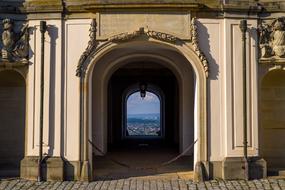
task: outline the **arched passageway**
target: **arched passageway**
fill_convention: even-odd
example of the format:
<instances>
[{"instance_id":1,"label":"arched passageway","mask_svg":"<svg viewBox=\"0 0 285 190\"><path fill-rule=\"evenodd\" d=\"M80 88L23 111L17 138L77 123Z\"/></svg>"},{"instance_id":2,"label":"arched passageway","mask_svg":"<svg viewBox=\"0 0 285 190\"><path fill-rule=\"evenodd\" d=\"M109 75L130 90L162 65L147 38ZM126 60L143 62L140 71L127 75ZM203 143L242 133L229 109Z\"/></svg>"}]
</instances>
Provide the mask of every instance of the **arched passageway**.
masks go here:
<instances>
[{"instance_id":1,"label":"arched passageway","mask_svg":"<svg viewBox=\"0 0 285 190\"><path fill-rule=\"evenodd\" d=\"M9 176L13 177L20 176L20 161L24 158L25 142L25 111L26 95L25 80L18 72L10 70L0 71L0 137L0 176Z\"/></svg>"},{"instance_id":2,"label":"arched passageway","mask_svg":"<svg viewBox=\"0 0 285 190\"><path fill-rule=\"evenodd\" d=\"M89 150L93 152L93 173L95 177L105 175L109 175L108 171L114 175L115 165L113 161L106 162L109 156L121 165L128 165L120 169L128 172L117 174L121 177L126 174L137 175L130 172L129 168L141 168L150 167L154 171L157 166L172 159L179 154L185 155L177 164L173 163L171 170L164 170L165 173L179 171L183 172L187 171L189 172L193 171L194 147L188 149L194 141L195 116L194 113L198 105L195 105L195 96L196 76L192 67L188 60L180 54L157 44L147 43L143 42L129 47L122 46L123 50L119 48L112 51L103 56L96 64L93 69L92 78L89 84L89 89L92 89L92 95L89 96L89 101L92 102L91 115L92 120L90 137L96 146L95 150ZM150 91L157 92L161 96L162 104L162 121L164 129L162 138L126 138L123 133L124 129L124 107L126 95L129 89L138 87L141 82L146 82L150 86ZM107 155L107 157L98 157L103 155ZM146 160L145 156L152 158Z\"/></svg>"},{"instance_id":3,"label":"arched passageway","mask_svg":"<svg viewBox=\"0 0 285 190\"><path fill-rule=\"evenodd\" d=\"M179 86L175 76L168 68L153 62L131 62L115 71L111 76L108 87L108 130L107 128L108 140L107 156L94 156L94 174L96 178L101 177L112 177L110 178L139 176L169 173L185 172L189 172L193 171L193 149L181 158L165 166L160 166L164 163L174 158L181 153L178 148L182 147L180 139L183 131L188 134L187 141L191 142L194 138L194 81L192 72L192 80L189 86L191 86L189 100L187 105L191 106L188 113L191 120L187 129L183 129L182 122L178 119L183 117L179 110L180 106L179 103ZM142 106L133 108L133 116L136 121L140 120L139 125L149 125L147 131L156 130L155 121L149 122L150 118L160 118L159 122L160 126L158 135L145 135L146 131L140 132L139 127L133 127L132 133L129 133L126 129L128 109L127 108L128 98L140 90L142 82L146 85L147 94L145 98L147 99L150 94L155 94L159 100L160 108L160 112L153 108L148 110L137 102L133 102L134 106ZM96 134L96 127L94 130ZM130 134L135 133L135 135Z\"/></svg>"},{"instance_id":4,"label":"arched passageway","mask_svg":"<svg viewBox=\"0 0 285 190\"><path fill-rule=\"evenodd\" d=\"M105 156L109 150L110 135L114 135L109 130L110 123L115 121L110 119L110 103L110 94L114 95L115 93L109 91L109 83L116 72L127 65L131 65L136 67L139 62L150 63L154 63L165 69L169 69L176 80L178 89L176 102L178 110L176 118L179 126L177 131L178 143L176 151L184 156L193 155L191 167L194 171L195 180L199 175L200 167L208 160L207 153L206 104L206 90L207 64L200 59L192 48L190 44L183 43L180 39L175 43L170 43L163 39L157 39L147 36L145 33L141 33L137 40L112 42L112 39L101 46L86 59L83 56L78 68L82 68L79 73L81 77L81 114L80 114L84 146L82 146L84 163L83 165L84 177L90 165L94 175L100 166L106 166L100 162L94 163L94 156ZM159 74L160 70L155 72ZM86 76L84 73L86 69ZM185 163L189 164L189 161Z\"/></svg>"},{"instance_id":5,"label":"arched passageway","mask_svg":"<svg viewBox=\"0 0 285 190\"><path fill-rule=\"evenodd\" d=\"M260 139L259 137L260 145L260 155L266 160L268 169L270 175L285 169L285 119L284 115L285 109L285 71L281 70L277 70L271 71L263 78L261 85L260 104Z\"/></svg>"}]
</instances>

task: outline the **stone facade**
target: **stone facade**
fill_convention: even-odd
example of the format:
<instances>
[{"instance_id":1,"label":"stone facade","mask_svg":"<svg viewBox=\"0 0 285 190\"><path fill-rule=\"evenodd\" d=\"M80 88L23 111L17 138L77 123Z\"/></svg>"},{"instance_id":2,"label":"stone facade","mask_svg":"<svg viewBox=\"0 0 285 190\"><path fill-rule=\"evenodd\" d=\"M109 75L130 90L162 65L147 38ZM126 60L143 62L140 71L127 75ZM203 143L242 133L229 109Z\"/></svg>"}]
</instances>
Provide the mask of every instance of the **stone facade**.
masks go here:
<instances>
[{"instance_id":1,"label":"stone facade","mask_svg":"<svg viewBox=\"0 0 285 190\"><path fill-rule=\"evenodd\" d=\"M285 148L274 143L276 137L281 141L285 137L284 124L281 113L284 109L284 86L277 81L284 81L285 45L285 23L284 19L285 5L284 1L237 1L233 0L217 1L172 0L162 1L153 0L143 1L115 1L44 0L8 1L0 1L2 26L0 32L2 37L1 46L0 75L10 70L23 76L26 85L25 106L26 111L22 113L25 118L24 132L25 139L19 143L25 146L24 156L21 162L21 177L29 179L37 179L37 174L39 143L41 71L41 44L40 21L44 20L48 23L44 43L45 51L43 109L43 149L45 161L43 168L46 180L91 180L94 173L94 156L108 153L109 99L108 83L114 72L130 63L143 62L157 63L162 67L169 69L177 79L178 97L176 101L179 116L177 120L178 126L174 131L178 136L176 140L180 153L193 154L194 179L199 180L215 178L232 179L259 178L267 177L267 170L281 171L284 167ZM247 71L247 97L243 97L244 84L243 79L241 30L238 25L243 17L248 20L246 52ZM243 159L243 98L247 98L248 161ZM186 149L196 140L193 152ZM93 151L89 141L101 149ZM0 92L6 93L6 85L1 85ZM7 120L1 115L0 122ZM12 143L7 138L4 143ZM18 127L12 121L11 126ZM7 108L18 110L12 106ZM247 169L249 173L245 175Z\"/></svg>"}]
</instances>

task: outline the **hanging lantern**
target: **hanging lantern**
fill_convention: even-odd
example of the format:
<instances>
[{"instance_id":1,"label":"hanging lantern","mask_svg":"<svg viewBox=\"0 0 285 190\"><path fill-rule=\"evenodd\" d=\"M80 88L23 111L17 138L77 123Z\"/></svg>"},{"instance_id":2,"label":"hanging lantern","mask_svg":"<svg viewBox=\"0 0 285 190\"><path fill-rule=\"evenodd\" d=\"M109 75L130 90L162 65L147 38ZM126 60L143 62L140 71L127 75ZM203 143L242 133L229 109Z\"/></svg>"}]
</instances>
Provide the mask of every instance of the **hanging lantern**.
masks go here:
<instances>
[{"instance_id":1,"label":"hanging lantern","mask_svg":"<svg viewBox=\"0 0 285 190\"><path fill-rule=\"evenodd\" d=\"M145 82L141 82L139 85L140 93L141 98L145 98L146 95L147 85Z\"/></svg>"}]
</instances>

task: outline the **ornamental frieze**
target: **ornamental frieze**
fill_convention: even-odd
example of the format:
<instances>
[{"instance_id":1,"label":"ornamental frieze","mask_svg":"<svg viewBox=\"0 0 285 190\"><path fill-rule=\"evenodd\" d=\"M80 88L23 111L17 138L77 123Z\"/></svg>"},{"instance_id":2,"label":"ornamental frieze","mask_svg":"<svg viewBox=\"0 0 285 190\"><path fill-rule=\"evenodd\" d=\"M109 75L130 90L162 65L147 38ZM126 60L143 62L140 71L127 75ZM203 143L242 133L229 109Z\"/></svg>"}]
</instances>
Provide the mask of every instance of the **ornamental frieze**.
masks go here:
<instances>
[{"instance_id":1,"label":"ornamental frieze","mask_svg":"<svg viewBox=\"0 0 285 190\"><path fill-rule=\"evenodd\" d=\"M9 63L16 62L27 62L29 53L29 45L28 39L29 41L28 25L23 25L25 26L21 27L20 31L18 32L15 31L14 21L10 19L4 19L2 22L2 28L3 30L1 34L0 58L1 63L2 62L11 62Z\"/></svg>"},{"instance_id":2,"label":"ornamental frieze","mask_svg":"<svg viewBox=\"0 0 285 190\"><path fill-rule=\"evenodd\" d=\"M260 57L260 61L263 62L268 62L285 63L285 17L281 17L281 18L274 19L271 23L266 23L268 22L263 21L260 23L258 28L259 30L259 34L260 38L259 39Z\"/></svg>"}]
</instances>

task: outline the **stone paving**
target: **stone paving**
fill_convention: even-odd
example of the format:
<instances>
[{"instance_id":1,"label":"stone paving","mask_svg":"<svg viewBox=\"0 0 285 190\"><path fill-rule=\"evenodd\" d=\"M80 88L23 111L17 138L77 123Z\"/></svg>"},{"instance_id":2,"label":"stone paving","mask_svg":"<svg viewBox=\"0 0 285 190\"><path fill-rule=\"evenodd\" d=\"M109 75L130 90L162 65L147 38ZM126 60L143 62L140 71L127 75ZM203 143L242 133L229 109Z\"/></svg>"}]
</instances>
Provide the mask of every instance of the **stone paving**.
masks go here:
<instances>
[{"instance_id":1,"label":"stone paving","mask_svg":"<svg viewBox=\"0 0 285 190\"><path fill-rule=\"evenodd\" d=\"M216 190L239 190L245 189L252 190L256 189L257 190L278 190L285 189L285 179L267 179L248 181L241 180L233 181L214 180L201 183L193 183L192 181L180 179L170 180L172 179L138 179L135 178L131 179L109 180L96 181L88 183L88 182L65 181L63 182L39 182L20 179L4 179L0 180L0 190L41 190L45 189L50 190L196 190L194 189L209 190L211 189Z\"/></svg>"}]
</instances>

